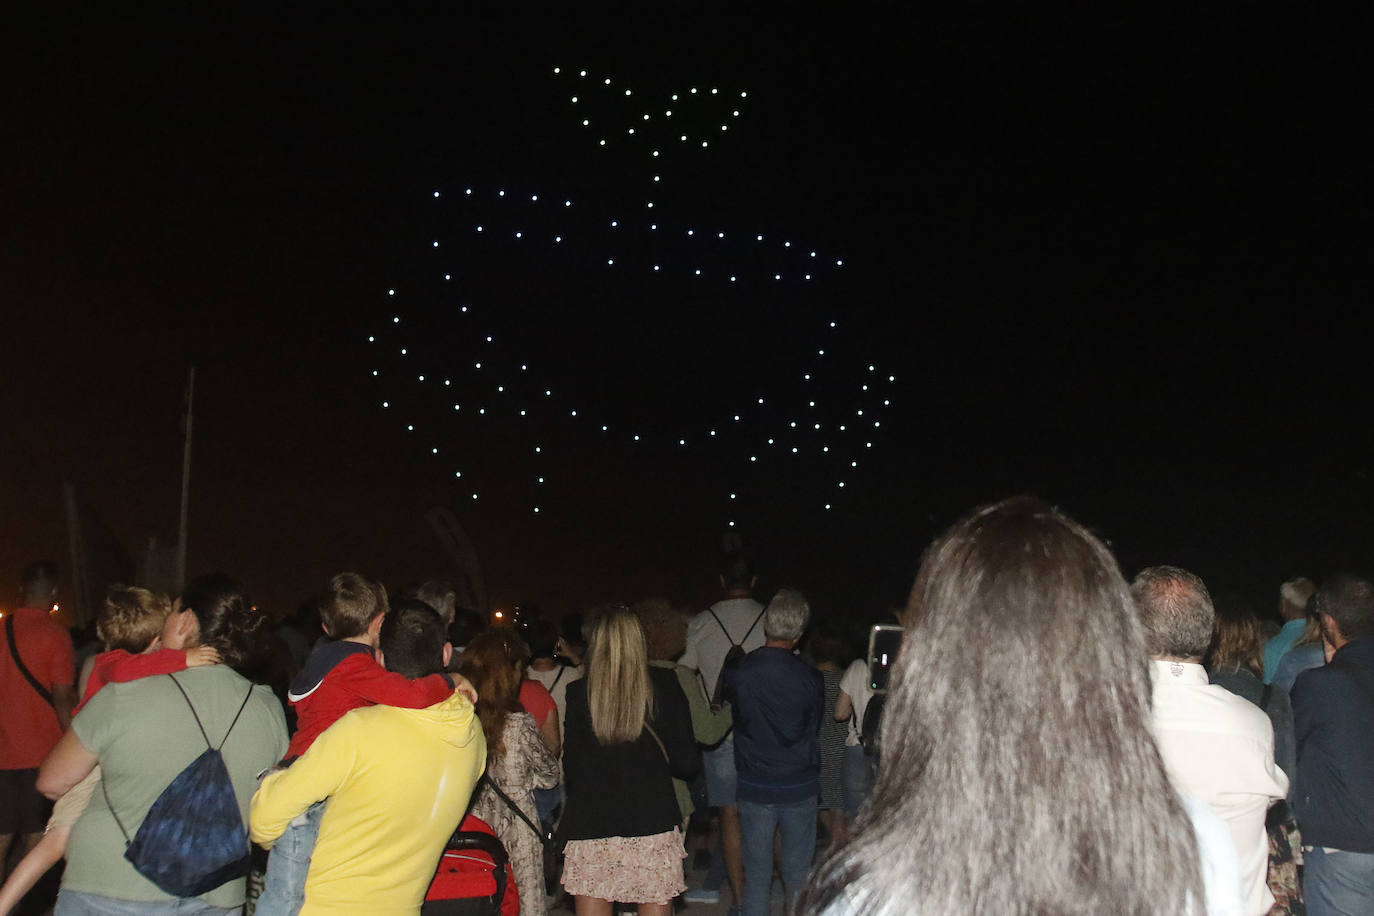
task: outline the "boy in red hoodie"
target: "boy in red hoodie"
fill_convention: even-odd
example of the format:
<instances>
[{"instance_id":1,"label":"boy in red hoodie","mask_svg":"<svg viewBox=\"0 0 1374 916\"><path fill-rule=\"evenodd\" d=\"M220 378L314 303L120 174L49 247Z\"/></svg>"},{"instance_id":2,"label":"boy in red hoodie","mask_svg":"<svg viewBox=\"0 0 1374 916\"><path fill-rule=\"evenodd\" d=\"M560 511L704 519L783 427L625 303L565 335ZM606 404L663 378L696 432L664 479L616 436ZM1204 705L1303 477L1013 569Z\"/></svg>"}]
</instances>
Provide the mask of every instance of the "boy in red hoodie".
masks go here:
<instances>
[{"instance_id":1,"label":"boy in red hoodie","mask_svg":"<svg viewBox=\"0 0 1374 916\"><path fill-rule=\"evenodd\" d=\"M148 676L173 673L191 667L216 664L220 661L217 651L208 646L187 650L160 648L161 631L172 607L167 597L141 588L116 587L109 590L97 621L97 635L107 649L92 659L80 701L73 711L73 716L107 683L122 683ZM8 913L46 872L63 856L72 827L85 809L101 772L98 767L57 802L43 837L15 868L0 891L0 916Z\"/></svg>"},{"instance_id":2,"label":"boy in red hoodie","mask_svg":"<svg viewBox=\"0 0 1374 916\"><path fill-rule=\"evenodd\" d=\"M320 607L322 627L329 639L318 644L289 686L288 699L297 712L297 730L289 745L285 765L302 755L322 732L350 710L378 704L417 709L429 707L448 697L456 687L476 701L476 695L470 684L459 675L436 674L413 681L383 668L375 658L382 621L390 606L383 585L354 572L336 574ZM320 802L294 821L271 849L263 890L254 908L257 916L296 916L304 901L304 883L325 803Z\"/></svg>"}]
</instances>

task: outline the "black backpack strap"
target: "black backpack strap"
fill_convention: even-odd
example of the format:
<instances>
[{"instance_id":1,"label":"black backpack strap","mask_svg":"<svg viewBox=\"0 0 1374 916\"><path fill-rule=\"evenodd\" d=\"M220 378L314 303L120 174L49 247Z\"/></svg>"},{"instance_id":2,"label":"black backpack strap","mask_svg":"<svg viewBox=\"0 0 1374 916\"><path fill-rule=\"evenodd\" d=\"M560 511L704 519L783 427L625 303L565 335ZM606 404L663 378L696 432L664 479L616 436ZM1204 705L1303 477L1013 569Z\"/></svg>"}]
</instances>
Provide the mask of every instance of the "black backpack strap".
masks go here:
<instances>
[{"instance_id":1,"label":"black backpack strap","mask_svg":"<svg viewBox=\"0 0 1374 916\"><path fill-rule=\"evenodd\" d=\"M553 688L556 687L567 670L567 666L560 666L560 669L549 688L551 694Z\"/></svg>"},{"instance_id":2,"label":"black backpack strap","mask_svg":"<svg viewBox=\"0 0 1374 916\"><path fill-rule=\"evenodd\" d=\"M1273 684L1265 684L1262 691L1261 700L1259 705L1262 710L1268 711L1269 706L1272 695L1273 688Z\"/></svg>"},{"instance_id":3,"label":"black backpack strap","mask_svg":"<svg viewBox=\"0 0 1374 916\"><path fill-rule=\"evenodd\" d=\"M250 683L248 691L241 705L219 745L215 746L209 739L204 727L188 695L177 679L170 672L167 676L171 679L183 696L208 747L217 751L221 749L238 721L252 694L254 684Z\"/></svg>"},{"instance_id":4,"label":"black backpack strap","mask_svg":"<svg viewBox=\"0 0 1374 916\"><path fill-rule=\"evenodd\" d=\"M187 704L191 711L197 725L208 748L213 748L214 746L210 741L203 725L197 713L186 692L177 679L170 672L167 676L171 679L183 696Z\"/></svg>"},{"instance_id":5,"label":"black backpack strap","mask_svg":"<svg viewBox=\"0 0 1374 916\"><path fill-rule=\"evenodd\" d=\"M728 630L715 612L713 608L708 608L707 610L716 621L718 625L726 636L732 647L740 644L735 642Z\"/></svg>"},{"instance_id":6,"label":"black backpack strap","mask_svg":"<svg viewBox=\"0 0 1374 916\"><path fill-rule=\"evenodd\" d=\"M172 680L185 699L200 730L208 748L217 751L221 749L239 719L251 696L254 685L250 683L249 690L222 741L219 747L215 747L209 740L203 725L185 690L176 678L170 673L166 675ZM100 780L102 792L108 808L126 842L126 846L131 842L131 838L115 811L114 807L109 798L103 773Z\"/></svg>"},{"instance_id":7,"label":"black backpack strap","mask_svg":"<svg viewBox=\"0 0 1374 916\"><path fill-rule=\"evenodd\" d=\"M56 709L54 699L50 691L41 684L23 662L15 641L13 614L5 619L5 630L10 653L20 673L31 686L48 705Z\"/></svg>"},{"instance_id":8,"label":"black backpack strap","mask_svg":"<svg viewBox=\"0 0 1374 916\"><path fill-rule=\"evenodd\" d=\"M108 809L125 839L127 847L132 840L115 811L115 809L109 798L106 786L106 782L103 772L100 779L102 792Z\"/></svg>"},{"instance_id":9,"label":"black backpack strap","mask_svg":"<svg viewBox=\"0 0 1374 916\"><path fill-rule=\"evenodd\" d=\"M739 645L743 645L744 641L746 641L752 633L753 630L758 624L766 613L766 608L763 608L743 637L740 641Z\"/></svg>"},{"instance_id":10,"label":"black backpack strap","mask_svg":"<svg viewBox=\"0 0 1374 916\"><path fill-rule=\"evenodd\" d=\"M222 749L229 736L232 732L251 697L255 685L250 682L249 688L241 705L224 736L220 744L218 749Z\"/></svg>"}]
</instances>

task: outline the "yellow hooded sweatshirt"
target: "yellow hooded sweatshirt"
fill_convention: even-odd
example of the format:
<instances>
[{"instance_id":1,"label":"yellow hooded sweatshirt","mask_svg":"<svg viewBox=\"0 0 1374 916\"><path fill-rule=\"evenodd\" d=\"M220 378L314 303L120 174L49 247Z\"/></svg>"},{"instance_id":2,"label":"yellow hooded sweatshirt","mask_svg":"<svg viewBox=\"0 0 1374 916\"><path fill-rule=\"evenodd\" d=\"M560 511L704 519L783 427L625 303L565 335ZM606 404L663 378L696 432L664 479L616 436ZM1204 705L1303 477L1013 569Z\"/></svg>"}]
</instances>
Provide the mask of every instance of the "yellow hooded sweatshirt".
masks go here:
<instances>
[{"instance_id":1,"label":"yellow hooded sweatshirt","mask_svg":"<svg viewBox=\"0 0 1374 916\"><path fill-rule=\"evenodd\" d=\"M255 842L270 847L293 819L321 800L328 799L305 885L305 901L300 916L337 913L382 916L418 913L448 837L460 822L485 763L486 748L482 730L469 699L457 693L426 709L404 709L380 705L350 711L321 734L307 751L288 768L265 777L251 802L250 835Z\"/></svg>"}]
</instances>

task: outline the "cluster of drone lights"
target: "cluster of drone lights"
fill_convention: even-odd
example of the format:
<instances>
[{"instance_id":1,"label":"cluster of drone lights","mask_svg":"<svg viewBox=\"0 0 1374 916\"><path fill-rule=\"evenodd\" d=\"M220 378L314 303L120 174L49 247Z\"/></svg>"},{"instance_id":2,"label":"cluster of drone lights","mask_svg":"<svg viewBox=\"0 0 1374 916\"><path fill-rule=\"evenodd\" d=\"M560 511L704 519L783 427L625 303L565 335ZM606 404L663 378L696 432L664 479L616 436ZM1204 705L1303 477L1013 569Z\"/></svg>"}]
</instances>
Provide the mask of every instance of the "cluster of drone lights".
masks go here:
<instances>
[{"instance_id":1,"label":"cluster of drone lights","mask_svg":"<svg viewBox=\"0 0 1374 916\"><path fill-rule=\"evenodd\" d=\"M719 425L673 433L616 427L609 417L600 417L554 394L553 385L522 385L538 394L540 411L551 411L626 443L658 442L684 449L698 441L720 441L727 429L734 431L750 426L760 430L741 460L753 466L770 454L800 455L850 451L843 467L851 470L859 468L859 454L874 447L874 431L882 428L881 410L891 406L891 395L884 392L897 382L896 377L871 364L849 393L861 403L838 422L820 421L817 397L838 393L831 389L806 398L806 406L794 417L781 422L767 414L773 400L761 393L724 415ZM502 187L491 193L465 186L461 196L469 201L545 204L544 213L559 213L565 225L556 231L534 232L527 227L537 218L528 209L522 213L526 227L505 230L511 243L544 241L557 247L579 230L588 237L632 230L636 224L659 238L674 237L678 246L702 241L738 245L741 239L758 246L770 242L764 233L736 233L662 220L613 218L600 227L577 226L574 200L531 193L509 193ZM464 372L400 370L399 375L418 385L439 385L456 395L451 400L453 414L482 417L508 411L523 419L536 410L534 403L498 397L517 390L500 372L515 372L526 381L537 375L526 359L501 366L482 356L480 348L497 342L492 332L476 331L464 337L479 344L479 352L459 368ZM811 282L824 269L835 270L845 266L842 258L823 259L818 252L783 238L778 251L807 265L794 272L773 271L761 280ZM643 266L653 274L668 275L665 264L673 263L679 273L731 283L754 278L738 270L713 271L702 266L706 256L698 245L692 258L659 259ZM392 310L390 329L399 332L405 329L396 288L386 291ZM397 346L393 353L409 361L412 347L394 339L383 343L376 333L368 336L368 343ZM715 87L699 93L697 87L669 95L668 103L699 94L715 97L723 94ZM821 388L819 368L802 370L801 379L814 390ZM492 221L472 223L474 234L491 234ZM531 447L534 456L545 458L547 451L537 435ZM394 394L379 401L385 411L400 406ZM475 320L480 317L470 305L460 305L459 313ZM549 473L537 469L533 483L545 487ZM608 269L624 263L609 252L603 259ZM615 81L603 78L588 85L609 89ZM727 493L727 505L736 505L739 493L733 490ZM585 106L585 94L571 96L571 104ZM442 271L442 282L453 283L453 271ZM825 360L826 348L815 349L814 360ZM424 432L413 422L407 422L407 433ZM373 368L371 376L387 382L381 369ZM646 110L640 120L651 122L658 116ZM663 108L662 119L673 118L673 108ZM836 331L839 322L830 319L825 330ZM844 490L847 481L838 478L833 489ZM660 149L650 147L650 159L659 159ZM661 169L651 175L655 185L662 180ZM464 470L455 467L454 478L464 479ZM439 456L441 447L432 444L429 452ZM441 250L441 240L434 239L430 247ZM588 71L580 70L577 78L588 80ZM832 510L833 500L825 500L822 508ZM444 198L444 191L434 190L434 199ZM634 138L637 129L630 127L624 133ZM647 200L644 209L654 210L654 201ZM534 504L531 512L539 515L542 506ZM431 308L432 304L416 302L417 308ZM731 108L731 117L739 117L739 108ZM470 498L477 501L481 494L474 489ZM738 92L738 99L748 98L748 92ZM590 116L581 121L591 127ZM683 143L692 135L682 133Z\"/></svg>"}]
</instances>

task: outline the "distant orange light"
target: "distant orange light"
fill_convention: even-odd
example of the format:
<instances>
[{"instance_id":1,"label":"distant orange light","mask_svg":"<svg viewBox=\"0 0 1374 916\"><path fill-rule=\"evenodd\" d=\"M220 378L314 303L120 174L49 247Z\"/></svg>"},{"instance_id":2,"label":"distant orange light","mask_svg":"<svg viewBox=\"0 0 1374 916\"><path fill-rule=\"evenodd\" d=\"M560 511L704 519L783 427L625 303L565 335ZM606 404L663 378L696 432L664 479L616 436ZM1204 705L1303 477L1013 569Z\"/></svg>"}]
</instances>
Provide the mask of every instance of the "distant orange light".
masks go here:
<instances>
[{"instance_id":1,"label":"distant orange light","mask_svg":"<svg viewBox=\"0 0 1374 916\"><path fill-rule=\"evenodd\" d=\"M51 609L50 613L57 613L60 609L58 604L55 602Z\"/></svg>"},{"instance_id":2,"label":"distant orange light","mask_svg":"<svg viewBox=\"0 0 1374 916\"><path fill-rule=\"evenodd\" d=\"M500 619L504 616L502 611L498 610L494 614L495 618Z\"/></svg>"}]
</instances>

